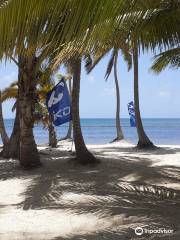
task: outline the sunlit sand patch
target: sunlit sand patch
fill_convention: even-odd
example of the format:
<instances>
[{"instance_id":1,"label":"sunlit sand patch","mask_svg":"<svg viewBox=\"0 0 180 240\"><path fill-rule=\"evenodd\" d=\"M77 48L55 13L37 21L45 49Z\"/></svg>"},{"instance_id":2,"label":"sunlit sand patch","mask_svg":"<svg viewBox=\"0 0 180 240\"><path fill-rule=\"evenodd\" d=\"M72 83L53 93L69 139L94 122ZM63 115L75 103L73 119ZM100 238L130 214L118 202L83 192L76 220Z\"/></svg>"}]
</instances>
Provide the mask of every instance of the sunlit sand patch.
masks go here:
<instances>
[{"instance_id":1,"label":"sunlit sand patch","mask_svg":"<svg viewBox=\"0 0 180 240\"><path fill-rule=\"evenodd\" d=\"M110 195L106 196L90 195L81 193L65 192L64 192L61 197L58 201L58 202L66 204L86 204L90 205L92 204L94 205L104 203L111 203L115 201L117 201Z\"/></svg>"},{"instance_id":2,"label":"sunlit sand patch","mask_svg":"<svg viewBox=\"0 0 180 240\"><path fill-rule=\"evenodd\" d=\"M20 209L2 212L1 211L0 226L0 235L1 239L6 240L13 239L23 240L21 239L51 240L56 237L68 237L78 235L97 233L103 231L111 231L123 228L127 228L127 220L124 214L120 215L105 217L102 215L97 213L97 214L88 213L84 214L77 214L72 211L58 210L33 210L23 211ZM130 222L136 221L140 220L134 217L134 219L129 219Z\"/></svg>"},{"instance_id":3,"label":"sunlit sand patch","mask_svg":"<svg viewBox=\"0 0 180 240\"><path fill-rule=\"evenodd\" d=\"M13 204L13 205L21 203L25 198L24 192L25 192L27 188L30 184L32 180L33 179L22 179L16 178L10 180L0 181L0 205L9 205Z\"/></svg>"},{"instance_id":4,"label":"sunlit sand patch","mask_svg":"<svg viewBox=\"0 0 180 240\"><path fill-rule=\"evenodd\" d=\"M142 177L135 173L131 173L133 174L129 174L117 180L128 181L130 182L137 181Z\"/></svg>"},{"instance_id":5,"label":"sunlit sand patch","mask_svg":"<svg viewBox=\"0 0 180 240\"><path fill-rule=\"evenodd\" d=\"M155 160L152 164L152 167L165 166L175 166L180 167L180 163L179 158L180 158L180 154L168 154L165 156L160 155L156 156L156 162ZM150 156L150 160L152 157L153 156ZM179 155L179 157L176 156Z\"/></svg>"}]
</instances>

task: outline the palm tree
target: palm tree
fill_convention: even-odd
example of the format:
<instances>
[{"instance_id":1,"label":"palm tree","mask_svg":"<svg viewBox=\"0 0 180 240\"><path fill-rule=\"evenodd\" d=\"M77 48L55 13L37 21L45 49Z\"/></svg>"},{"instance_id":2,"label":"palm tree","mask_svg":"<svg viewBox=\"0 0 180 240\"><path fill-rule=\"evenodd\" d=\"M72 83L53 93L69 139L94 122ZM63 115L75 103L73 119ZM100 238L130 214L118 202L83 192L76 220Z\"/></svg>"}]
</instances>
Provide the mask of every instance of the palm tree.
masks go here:
<instances>
[{"instance_id":1,"label":"palm tree","mask_svg":"<svg viewBox=\"0 0 180 240\"><path fill-rule=\"evenodd\" d=\"M0 92L0 132L3 144L5 146L8 144L9 140L9 138L6 132L5 126L4 123L3 115L2 110L2 105L1 90Z\"/></svg>"},{"instance_id":2,"label":"palm tree","mask_svg":"<svg viewBox=\"0 0 180 240\"><path fill-rule=\"evenodd\" d=\"M114 141L118 141L124 139L124 135L123 134L121 125L120 120L120 97L119 84L117 74L117 66L118 54L118 50L116 49L114 49L114 58L113 56L114 60L113 64L114 66L114 77L116 89L116 135L117 135L115 139L114 138L113 143Z\"/></svg>"},{"instance_id":3,"label":"palm tree","mask_svg":"<svg viewBox=\"0 0 180 240\"><path fill-rule=\"evenodd\" d=\"M59 63L59 54L66 43L70 43L71 47L71 51L77 50L74 46L76 42L81 42L86 41L90 38L92 30L96 25L96 30L101 29L103 23L108 19L109 28L105 28L101 38L107 37L108 34L112 32L112 26L119 23L120 19L116 17L123 12L125 8L130 7L118 0L112 3L108 0L95 2L91 0L84 4L84 1L70 0L65 1L47 0L45 5L43 0L28 0L25 5L23 0L16 0L8 1L2 0L0 15L0 32L2 37L0 40L1 52L1 56L5 55L6 58L14 61L17 65L19 69L18 86L19 92L18 96L19 100L20 138L20 144L19 157L20 163L24 168L40 166L40 160L33 133L33 116L35 108L35 103L37 102L36 89L40 65L53 53L52 63L54 59ZM99 36L94 35L90 42L94 42ZM88 13L90 9L92 14Z\"/></svg>"},{"instance_id":4,"label":"palm tree","mask_svg":"<svg viewBox=\"0 0 180 240\"><path fill-rule=\"evenodd\" d=\"M57 138L55 129L53 123L52 117L53 116L49 115L48 120L48 124L49 138L49 146L53 148L56 148L57 146Z\"/></svg>"},{"instance_id":5,"label":"palm tree","mask_svg":"<svg viewBox=\"0 0 180 240\"><path fill-rule=\"evenodd\" d=\"M5 56L6 58L11 59L16 63L19 69L19 79L18 83L19 91L19 103L20 125L21 129L20 134L20 163L25 167L32 167L40 165L40 160L33 134L33 117L36 100L37 102L36 91L37 81L39 77L38 72L41 64L53 54L52 63L55 59L58 65L60 61L64 61L61 54L62 50L66 48L68 52L68 57L78 50L77 43L81 46L81 52L86 47L90 50L97 41L103 41L112 35L116 27L131 15L135 19L142 17L147 16L147 11L152 12L159 7L157 1L148 1L148 4L144 4L144 1L122 1L118 0L110 1L109 0L99 1L89 0L85 5L83 0L69 0L65 1L47 0L45 5L43 0L31 0L24 2L24 0L16 0L8 1L2 0L2 3L8 2L0 5L0 31L1 35L0 42L1 57Z\"/></svg>"},{"instance_id":6,"label":"palm tree","mask_svg":"<svg viewBox=\"0 0 180 240\"><path fill-rule=\"evenodd\" d=\"M167 1L163 2L157 2L157 6L155 8L152 4L153 11L148 11L146 15L138 20L134 22L134 26L131 30L129 36L130 44L132 47L133 56L134 74L134 94L135 114L137 126L137 131L139 139L137 146L139 148L154 148L153 144L145 133L142 122L141 117L139 105L139 84L138 61L138 57L140 50L144 51L149 49L153 51L165 49L170 48L175 45L179 42L179 20L180 6L179 1ZM149 4L149 10L151 3L147 3L147 7ZM162 29L162 23L164 27ZM173 28L171 27L173 23ZM158 65L158 61L157 64L155 67Z\"/></svg>"},{"instance_id":7,"label":"palm tree","mask_svg":"<svg viewBox=\"0 0 180 240\"><path fill-rule=\"evenodd\" d=\"M55 127L54 128L52 116L50 115L45 104L46 93L50 90L45 90L45 91L41 89L42 90L37 90L38 94L39 98L40 96L40 100L35 106L35 111L34 118L36 123L42 123L45 129L48 129L49 135L49 146L53 148L56 148L57 146L57 139ZM42 93L43 91L43 95L42 97ZM45 96L44 94L45 92Z\"/></svg>"},{"instance_id":8,"label":"palm tree","mask_svg":"<svg viewBox=\"0 0 180 240\"><path fill-rule=\"evenodd\" d=\"M71 60L70 64L71 64L73 75L73 80L72 99L72 106L73 130L74 140L76 152L76 160L80 163L85 165L88 164L92 164L100 162L95 158L91 152L89 152L85 144L82 133L81 129L79 111L79 104L80 86L81 66L81 59L78 55L72 59Z\"/></svg>"},{"instance_id":9,"label":"palm tree","mask_svg":"<svg viewBox=\"0 0 180 240\"><path fill-rule=\"evenodd\" d=\"M3 149L1 153L1 156L8 159L11 158L18 158L19 152L19 140L20 134L19 115L19 111L17 95L18 95L17 82L13 83L9 86L9 87L4 90L3 90L1 98L3 103L6 99L7 100L12 98L17 100L16 101L14 105L12 110L15 110L16 108L16 114L13 128L9 141L6 143L8 144L3 145Z\"/></svg>"},{"instance_id":10,"label":"palm tree","mask_svg":"<svg viewBox=\"0 0 180 240\"><path fill-rule=\"evenodd\" d=\"M121 125L120 120L120 98L119 83L117 73L117 67L118 53L118 49L116 48L114 48L113 51L111 58L110 58L106 72L106 79L108 78L112 70L113 65L114 67L114 78L116 90L116 138L112 141L118 141L124 139L124 135L123 134Z\"/></svg>"},{"instance_id":11,"label":"palm tree","mask_svg":"<svg viewBox=\"0 0 180 240\"><path fill-rule=\"evenodd\" d=\"M10 137L9 142L5 145L3 147L3 151L2 149L1 155L5 158L9 159L10 158L15 159L19 159L19 148L20 132L19 115L18 99L16 102L16 114L14 122L13 130Z\"/></svg>"},{"instance_id":12,"label":"palm tree","mask_svg":"<svg viewBox=\"0 0 180 240\"><path fill-rule=\"evenodd\" d=\"M134 42L133 49L133 57L134 75L134 106L135 110L136 126L139 140L137 146L139 148L153 148L154 146L152 142L149 139L144 130L141 118L139 103L139 82L138 65L138 48L136 42Z\"/></svg>"},{"instance_id":13,"label":"palm tree","mask_svg":"<svg viewBox=\"0 0 180 240\"><path fill-rule=\"evenodd\" d=\"M36 122L42 122L44 126L44 128L47 128L49 132L49 146L53 147L57 147L57 140L56 133L55 129L53 125L52 118L49 114L46 105L45 106L46 96L47 92L51 90L55 84L55 82L50 78L49 73L48 75L50 79L45 81L45 83L43 78L38 81L40 82L36 91L38 98L38 100L35 105L34 120ZM20 132L19 125L19 115L18 100L17 95L18 97L18 89L17 82L14 82L2 92L2 101L5 101L9 99L15 99L16 101L15 105L14 105L13 109L16 109L16 116L12 133L9 143L5 145L2 153L3 157L8 158L17 158L18 156L19 142L19 136ZM47 74L44 71L43 75Z\"/></svg>"},{"instance_id":14,"label":"palm tree","mask_svg":"<svg viewBox=\"0 0 180 240\"><path fill-rule=\"evenodd\" d=\"M93 54L93 60L92 62L91 56L87 55L86 62L86 69L88 73L92 71L94 68L109 51L112 50L112 53L108 63L105 76L106 80L107 80L110 75L112 71L113 66L114 68L114 76L116 91L116 136L114 140L111 142L118 141L124 139L124 137L120 121L120 98L119 83L117 73L117 68L118 54L121 49L122 53L122 54L128 66L128 70L130 70L132 64L131 55L129 51L128 45L126 43L126 39L124 38L125 32L127 36L127 32L123 30L123 31L124 32L120 31L114 36L112 37L115 39L108 40L108 41L103 47L99 47L97 51ZM120 36L120 32L121 34L121 39Z\"/></svg>"}]
</instances>

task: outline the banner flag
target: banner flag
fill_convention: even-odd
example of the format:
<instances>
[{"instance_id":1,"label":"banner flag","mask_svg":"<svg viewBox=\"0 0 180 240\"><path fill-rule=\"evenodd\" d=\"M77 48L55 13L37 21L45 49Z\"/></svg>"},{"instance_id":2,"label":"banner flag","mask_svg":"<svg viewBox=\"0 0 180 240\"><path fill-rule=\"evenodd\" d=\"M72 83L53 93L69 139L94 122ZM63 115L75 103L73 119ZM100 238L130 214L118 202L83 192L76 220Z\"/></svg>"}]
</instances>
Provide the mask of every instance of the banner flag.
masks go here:
<instances>
[{"instance_id":1,"label":"banner flag","mask_svg":"<svg viewBox=\"0 0 180 240\"><path fill-rule=\"evenodd\" d=\"M46 100L46 105L48 109L48 111L52 116L54 125L58 126L63 124L72 120L72 115L71 102L68 89L66 84L63 78L62 79L52 90L47 93Z\"/></svg>"},{"instance_id":2,"label":"banner flag","mask_svg":"<svg viewBox=\"0 0 180 240\"><path fill-rule=\"evenodd\" d=\"M133 101L132 101L128 103L128 110L130 117L130 126L132 127L136 127L136 121L135 114L134 105Z\"/></svg>"}]
</instances>

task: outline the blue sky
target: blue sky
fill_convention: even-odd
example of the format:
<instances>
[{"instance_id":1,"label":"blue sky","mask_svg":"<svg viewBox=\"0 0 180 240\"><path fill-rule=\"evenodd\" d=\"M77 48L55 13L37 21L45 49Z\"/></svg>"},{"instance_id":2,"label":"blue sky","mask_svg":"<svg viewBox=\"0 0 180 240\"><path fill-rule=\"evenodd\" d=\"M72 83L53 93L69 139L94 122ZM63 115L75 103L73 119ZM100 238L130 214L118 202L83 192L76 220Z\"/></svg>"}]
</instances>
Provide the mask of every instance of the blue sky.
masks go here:
<instances>
[{"instance_id":1,"label":"blue sky","mask_svg":"<svg viewBox=\"0 0 180 240\"><path fill-rule=\"evenodd\" d=\"M141 114L143 118L157 118L161 117L168 118L180 118L180 76L180 70L172 70L168 69L157 75L149 71L152 61L152 54L144 54L139 58L140 97ZM115 87L112 73L106 83L104 77L109 56L106 56L100 64L95 68L91 74L87 75L83 66L82 69L81 90L80 105L80 113L82 118L113 118L115 115ZM121 116L124 118L128 117L127 104L129 101L133 100L133 71L128 72L126 66L120 54L118 62L118 72L121 97ZM12 63L6 63L2 62L0 66L0 86L1 90L8 86L12 82L17 79L17 67ZM8 101L3 104L3 112L5 118L12 118L14 115L11 110L13 101Z\"/></svg>"}]
</instances>

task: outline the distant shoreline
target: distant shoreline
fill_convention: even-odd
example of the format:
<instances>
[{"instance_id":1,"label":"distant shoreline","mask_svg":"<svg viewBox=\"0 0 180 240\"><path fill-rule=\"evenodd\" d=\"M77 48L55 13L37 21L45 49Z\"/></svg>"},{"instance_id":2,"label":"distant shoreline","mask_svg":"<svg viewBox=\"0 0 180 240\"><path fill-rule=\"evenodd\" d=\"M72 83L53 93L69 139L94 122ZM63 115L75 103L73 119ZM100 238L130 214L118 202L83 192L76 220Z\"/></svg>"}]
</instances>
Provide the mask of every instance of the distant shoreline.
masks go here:
<instances>
[{"instance_id":1,"label":"distant shoreline","mask_svg":"<svg viewBox=\"0 0 180 240\"><path fill-rule=\"evenodd\" d=\"M167 120L171 119L180 120L180 117L171 117L173 118L167 117L148 117L150 118L146 117L141 119L144 120L149 120L153 119L151 120L162 119L166 119L164 120L168 119ZM115 120L115 118L108 117L104 118L92 117L86 118L82 117L81 120L85 119L84 120L90 119L105 120L103 119ZM12 120L15 118L4 118L4 120ZM125 118L121 118L121 120L126 120L130 119L127 117Z\"/></svg>"}]
</instances>

